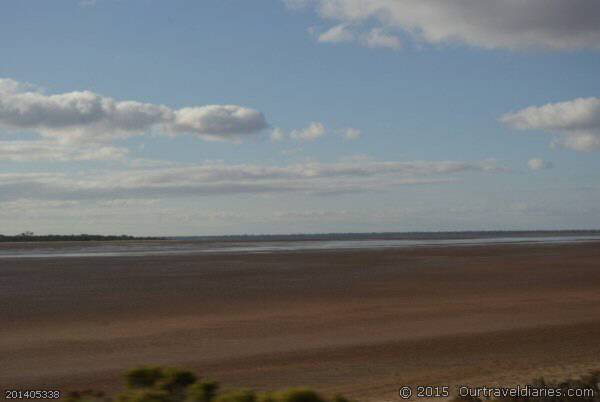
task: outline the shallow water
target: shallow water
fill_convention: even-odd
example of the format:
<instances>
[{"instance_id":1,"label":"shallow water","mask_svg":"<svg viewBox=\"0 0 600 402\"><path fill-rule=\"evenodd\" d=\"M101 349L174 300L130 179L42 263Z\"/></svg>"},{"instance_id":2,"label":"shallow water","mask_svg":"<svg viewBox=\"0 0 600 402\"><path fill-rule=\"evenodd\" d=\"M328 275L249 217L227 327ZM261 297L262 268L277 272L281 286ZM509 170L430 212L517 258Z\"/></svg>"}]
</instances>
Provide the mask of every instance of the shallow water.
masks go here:
<instances>
[{"instance_id":1,"label":"shallow water","mask_svg":"<svg viewBox=\"0 0 600 402\"><path fill-rule=\"evenodd\" d=\"M542 237L512 237L454 239L434 239L424 240L390 239L381 240L373 239L339 240L258 241L231 242L221 241L180 241L176 240L154 241L145 241L70 243L25 243L6 245L0 245L0 258L45 258L90 257L139 256L166 255L183 255L213 253L267 253L289 251L316 250L380 249L389 248L405 248L431 246L465 246L520 243L527 244L546 244L600 241L600 236L564 236Z\"/></svg>"}]
</instances>

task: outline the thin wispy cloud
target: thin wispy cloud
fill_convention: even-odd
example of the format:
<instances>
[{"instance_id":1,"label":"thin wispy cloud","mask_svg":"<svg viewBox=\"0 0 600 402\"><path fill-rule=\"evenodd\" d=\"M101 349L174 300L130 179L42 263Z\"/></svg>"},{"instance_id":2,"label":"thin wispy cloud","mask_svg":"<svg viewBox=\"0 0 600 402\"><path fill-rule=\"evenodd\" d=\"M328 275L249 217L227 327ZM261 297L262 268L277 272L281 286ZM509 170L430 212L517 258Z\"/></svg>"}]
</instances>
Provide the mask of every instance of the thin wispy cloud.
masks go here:
<instances>
[{"instance_id":1,"label":"thin wispy cloud","mask_svg":"<svg viewBox=\"0 0 600 402\"><path fill-rule=\"evenodd\" d=\"M532 170L537 171L542 170L551 169L555 166L552 162L545 160L541 158L533 158L528 161L528 167Z\"/></svg>"},{"instance_id":2,"label":"thin wispy cloud","mask_svg":"<svg viewBox=\"0 0 600 402\"><path fill-rule=\"evenodd\" d=\"M399 50L402 46L402 42L398 36L387 33L381 28L373 28L372 30L362 36L360 40L365 46L372 48L384 48L394 50Z\"/></svg>"},{"instance_id":3,"label":"thin wispy cloud","mask_svg":"<svg viewBox=\"0 0 600 402\"><path fill-rule=\"evenodd\" d=\"M398 50L403 46L400 38L396 35L388 33L383 28L373 28L369 31L363 32L358 29L347 24L340 24L334 26L319 34L313 29L308 30L317 36L317 41L321 43L330 43L334 44L341 43L354 43L365 47L374 48L385 48L394 50Z\"/></svg>"},{"instance_id":4,"label":"thin wispy cloud","mask_svg":"<svg viewBox=\"0 0 600 402\"><path fill-rule=\"evenodd\" d=\"M139 169L131 168L127 170L73 174L57 173L25 173L0 174L0 202L28 198L67 200L94 199L183 197L231 194L258 194L299 192L322 195L388 190L400 185L434 184L453 182L454 178L445 176L470 172L491 173L502 173L509 170L492 161L476 162L472 163L451 161L431 162L406 162L348 161L350 162L326 163L312 162L282 166L256 165L230 165L222 163Z\"/></svg>"},{"instance_id":5,"label":"thin wispy cloud","mask_svg":"<svg viewBox=\"0 0 600 402\"><path fill-rule=\"evenodd\" d=\"M35 161L55 161L59 162L78 161L122 160L126 158L129 152L126 148L103 145L99 146L95 145L82 145L78 144L75 146L57 141L49 140L33 140L21 141L17 140L7 141L0 141L0 161L28 162Z\"/></svg>"},{"instance_id":6,"label":"thin wispy cloud","mask_svg":"<svg viewBox=\"0 0 600 402\"><path fill-rule=\"evenodd\" d=\"M357 140L361 138L362 134L361 130L354 128L348 128L340 130L340 132L345 140L352 141Z\"/></svg>"},{"instance_id":7,"label":"thin wispy cloud","mask_svg":"<svg viewBox=\"0 0 600 402\"><path fill-rule=\"evenodd\" d=\"M318 35L318 41L322 43L334 43L351 42L355 40L355 34L351 30L346 24L340 24L330 28L326 31Z\"/></svg>"}]
</instances>

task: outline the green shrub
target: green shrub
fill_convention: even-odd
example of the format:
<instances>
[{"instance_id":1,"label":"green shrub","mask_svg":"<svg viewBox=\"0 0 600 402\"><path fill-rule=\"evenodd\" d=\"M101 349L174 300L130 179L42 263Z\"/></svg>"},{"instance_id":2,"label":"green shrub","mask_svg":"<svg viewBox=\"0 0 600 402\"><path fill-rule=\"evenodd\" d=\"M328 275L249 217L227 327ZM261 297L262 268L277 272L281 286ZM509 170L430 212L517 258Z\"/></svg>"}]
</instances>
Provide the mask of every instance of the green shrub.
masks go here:
<instances>
[{"instance_id":1,"label":"green shrub","mask_svg":"<svg viewBox=\"0 0 600 402\"><path fill-rule=\"evenodd\" d=\"M339 394L330 399L326 399L314 391L307 389L294 389L278 392L266 392L258 394L250 390L235 390L219 394L219 383L212 381L200 381L192 372L180 369L153 367L140 367L127 372L125 377L128 390L118 395L116 399L107 397L102 393L90 391L71 393L65 398L66 402L243 402L351 402ZM596 394L577 398L573 397L569 398L563 393L563 397L544 397L488 399L485 402L600 402L600 371L595 371L576 379L569 379L562 382L548 382L542 378L532 381L531 386L538 388L547 387L564 389L593 389ZM453 402L482 402L482 399L475 397L456 397Z\"/></svg>"},{"instance_id":2,"label":"green shrub","mask_svg":"<svg viewBox=\"0 0 600 402\"><path fill-rule=\"evenodd\" d=\"M219 394L219 386L217 382L208 380L200 381L193 372L174 368L164 368L152 366L146 366L133 369L125 373L125 378L127 390L119 394L114 398L105 397L103 393L95 393L91 391L70 394L66 402L218 402L329 402L313 391L306 389L292 389L287 391L264 393L258 394L250 390L234 390ZM337 395L331 402L350 402L346 399Z\"/></svg>"},{"instance_id":3,"label":"green shrub","mask_svg":"<svg viewBox=\"0 0 600 402\"><path fill-rule=\"evenodd\" d=\"M125 377L126 383L129 388L150 388L156 385L156 384L163 376L163 369L159 367L145 366L147 367L142 367L136 368L126 372Z\"/></svg>"},{"instance_id":4,"label":"green shrub","mask_svg":"<svg viewBox=\"0 0 600 402\"><path fill-rule=\"evenodd\" d=\"M160 377L156 384L159 389L164 390L168 392L177 392L183 390L192 384L196 383L197 379L196 375L190 371L183 370L172 368L163 369Z\"/></svg>"},{"instance_id":5,"label":"green shrub","mask_svg":"<svg viewBox=\"0 0 600 402\"><path fill-rule=\"evenodd\" d=\"M286 391L279 393L277 398L279 402L325 402L323 398L320 395L313 391L308 389L291 389Z\"/></svg>"},{"instance_id":6,"label":"green shrub","mask_svg":"<svg viewBox=\"0 0 600 402\"><path fill-rule=\"evenodd\" d=\"M195 383L188 388L186 402L212 402L215 397L216 397L219 386L218 382L212 381L206 381L206 380L199 383Z\"/></svg>"},{"instance_id":7,"label":"green shrub","mask_svg":"<svg viewBox=\"0 0 600 402\"><path fill-rule=\"evenodd\" d=\"M257 402L279 402L278 398L276 393L270 392L266 392L259 394L257 397Z\"/></svg>"},{"instance_id":8,"label":"green shrub","mask_svg":"<svg viewBox=\"0 0 600 402\"><path fill-rule=\"evenodd\" d=\"M332 398L332 402L350 402L350 400L343 396L338 394L337 394Z\"/></svg>"}]
</instances>

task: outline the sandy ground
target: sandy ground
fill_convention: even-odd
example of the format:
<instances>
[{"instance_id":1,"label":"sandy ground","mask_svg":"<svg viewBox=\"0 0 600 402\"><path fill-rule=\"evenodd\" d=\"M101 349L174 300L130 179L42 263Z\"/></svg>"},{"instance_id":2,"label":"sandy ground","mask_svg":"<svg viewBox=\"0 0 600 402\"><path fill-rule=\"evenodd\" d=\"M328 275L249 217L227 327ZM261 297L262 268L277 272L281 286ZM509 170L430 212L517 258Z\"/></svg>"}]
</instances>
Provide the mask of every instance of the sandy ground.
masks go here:
<instances>
[{"instance_id":1,"label":"sandy ground","mask_svg":"<svg viewBox=\"0 0 600 402\"><path fill-rule=\"evenodd\" d=\"M400 385L517 384L542 375L557 378L600 368L600 243L561 245L516 245L403 249L148 257L25 259L0 259L0 388L104 389L112 392L121 386L120 372L141 364L160 364L190 367L229 386L243 386L261 389L307 385L328 394L340 392L362 400L399 400L395 392Z\"/></svg>"}]
</instances>

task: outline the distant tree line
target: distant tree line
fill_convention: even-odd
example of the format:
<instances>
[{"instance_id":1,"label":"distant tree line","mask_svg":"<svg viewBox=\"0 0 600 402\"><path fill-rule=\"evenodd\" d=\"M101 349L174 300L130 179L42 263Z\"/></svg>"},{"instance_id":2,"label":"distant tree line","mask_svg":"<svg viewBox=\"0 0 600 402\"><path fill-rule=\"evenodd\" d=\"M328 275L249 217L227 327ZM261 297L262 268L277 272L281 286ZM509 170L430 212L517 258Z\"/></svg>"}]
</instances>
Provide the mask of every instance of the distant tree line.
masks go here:
<instances>
[{"instance_id":1,"label":"distant tree line","mask_svg":"<svg viewBox=\"0 0 600 402\"><path fill-rule=\"evenodd\" d=\"M293 241L342 240L445 240L495 238L506 237L536 237L540 238L562 236L600 236L600 230L540 230L536 231L465 231L443 232L384 232L362 233L337 233L266 235L249 234L237 235L205 236L148 237L138 237L126 235L109 235L105 236L85 234L71 235L36 235L32 232L24 232L18 235L0 235L0 242L67 241L108 241L131 240L187 240L239 242L250 241Z\"/></svg>"},{"instance_id":2,"label":"distant tree line","mask_svg":"<svg viewBox=\"0 0 600 402\"><path fill-rule=\"evenodd\" d=\"M24 232L18 235L0 235L0 242L41 242L64 241L112 241L135 240L163 240L163 238L155 237L138 237L126 235L106 235L108 236L100 235L81 234L73 235L36 235L32 232Z\"/></svg>"},{"instance_id":3,"label":"distant tree line","mask_svg":"<svg viewBox=\"0 0 600 402\"><path fill-rule=\"evenodd\" d=\"M385 232L343 233L279 234L274 235L264 234L249 234L206 236L186 236L170 237L170 239L183 240L228 241L294 241L343 240L452 240L493 238L528 237L538 237L542 238L546 237L567 236L600 236L600 230L531 230L527 231L450 231L428 232Z\"/></svg>"}]
</instances>

